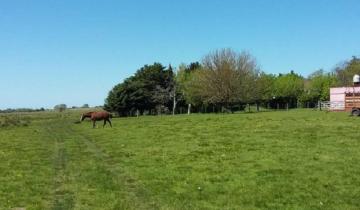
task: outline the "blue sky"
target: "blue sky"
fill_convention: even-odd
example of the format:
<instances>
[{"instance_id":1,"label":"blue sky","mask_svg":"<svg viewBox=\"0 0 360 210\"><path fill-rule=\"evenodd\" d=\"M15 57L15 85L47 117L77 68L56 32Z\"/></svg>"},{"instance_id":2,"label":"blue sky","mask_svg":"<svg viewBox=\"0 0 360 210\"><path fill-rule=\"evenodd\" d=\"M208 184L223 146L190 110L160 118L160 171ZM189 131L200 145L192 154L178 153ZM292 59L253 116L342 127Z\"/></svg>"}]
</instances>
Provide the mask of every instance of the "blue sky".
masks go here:
<instances>
[{"instance_id":1,"label":"blue sky","mask_svg":"<svg viewBox=\"0 0 360 210\"><path fill-rule=\"evenodd\" d=\"M88 103L92 105L102 105L109 91L113 86L132 74L143 65L157 61L167 65L171 63L174 67L183 62L187 63L199 60L208 52L218 48L230 47L237 51L246 50L256 57L262 69L269 73L283 73L293 70L305 76L320 68L330 71L336 64L355 55L360 57L360 0L350 0L237 0L184 0L180 1L168 0L137 1L123 0L112 1L68 0L56 1L0 0L0 109L11 107L51 107L62 102L70 106Z\"/></svg>"}]
</instances>

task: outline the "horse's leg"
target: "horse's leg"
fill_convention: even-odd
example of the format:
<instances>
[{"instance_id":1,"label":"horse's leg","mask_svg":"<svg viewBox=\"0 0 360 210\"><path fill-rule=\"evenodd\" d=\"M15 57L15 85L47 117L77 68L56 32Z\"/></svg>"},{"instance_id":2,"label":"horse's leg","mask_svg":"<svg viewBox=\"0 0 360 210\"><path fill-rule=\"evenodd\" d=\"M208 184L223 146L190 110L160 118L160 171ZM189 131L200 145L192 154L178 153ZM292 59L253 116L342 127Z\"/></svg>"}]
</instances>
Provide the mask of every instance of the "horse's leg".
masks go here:
<instances>
[{"instance_id":1,"label":"horse's leg","mask_svg":"<svg viewBox=\"0 0 360 210\"><path fill-rule=\"evenodd\" d=\"M106 123L106 119L104 119L103 128L105 127Z\"/></svg>"},{"instance_id":2,"label":"horse's leg","mask_svg":"<svg viewBox=\"0 0 360 210\"><path fill-rule=\"evenodd\" d=\"M94 119L93 121L93 128L95 128L95 125L96 121Z\"/></svg>"},{"instance_id":3,"label":"horse's leg","mask_svg":"<svg viewBox=\"0 0 360 210\"><path fill-rule=\"evenodd\" d=\"M107 119L108 123L109 121L110 127L112 127L112 125L110 119Z\"/></svg>"}]
</instances>

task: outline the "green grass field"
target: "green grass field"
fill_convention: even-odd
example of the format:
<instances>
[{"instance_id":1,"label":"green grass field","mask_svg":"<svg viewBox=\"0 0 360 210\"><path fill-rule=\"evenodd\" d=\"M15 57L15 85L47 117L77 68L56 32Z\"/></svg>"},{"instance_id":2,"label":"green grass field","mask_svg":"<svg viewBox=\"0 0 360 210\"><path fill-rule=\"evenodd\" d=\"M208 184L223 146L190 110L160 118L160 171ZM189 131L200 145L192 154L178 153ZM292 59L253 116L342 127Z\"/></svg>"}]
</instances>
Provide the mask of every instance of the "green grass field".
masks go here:
<instances>
[{"instance_id":1,"label":"green grass field","mask_svg":"<svg viewBox=\"0 0 360 210\"><path fill-rule=\"evenodd\" d=\"M98 129L93 129L90 122L75 124L80 115L74 111L62 115L55 113L42 113L17 116L21 120L29 123L0 127L0 209L11 209L17 207L31 209L224 209L360 209L360 141L359 136L360 118L349 117L347 113L330 113L307 110L288 111L241 114L216 114L123 118L113 119L113 128L102 128L101 122Z\"/></svg>"}]
</instances>

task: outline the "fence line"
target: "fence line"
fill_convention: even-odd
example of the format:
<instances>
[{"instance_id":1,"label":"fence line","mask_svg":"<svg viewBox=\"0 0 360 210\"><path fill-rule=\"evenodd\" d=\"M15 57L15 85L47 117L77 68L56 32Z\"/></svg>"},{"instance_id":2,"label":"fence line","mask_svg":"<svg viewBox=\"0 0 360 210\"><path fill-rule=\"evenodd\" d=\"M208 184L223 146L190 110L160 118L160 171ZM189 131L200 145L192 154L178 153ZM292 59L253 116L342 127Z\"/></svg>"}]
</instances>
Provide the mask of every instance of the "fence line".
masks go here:
<instances>
[{"instance_id":1,"label":"fence line","mask_svg":"<svg viewBox=\"0 0 360 210\"><path fill-rule=\"evenodd\" d=\"M340 111L345 110L345 102L343 101L324 101L319 103L320 105L320 110L325 109L323 110L336 111Z\"/></svg>"}]
</instances>

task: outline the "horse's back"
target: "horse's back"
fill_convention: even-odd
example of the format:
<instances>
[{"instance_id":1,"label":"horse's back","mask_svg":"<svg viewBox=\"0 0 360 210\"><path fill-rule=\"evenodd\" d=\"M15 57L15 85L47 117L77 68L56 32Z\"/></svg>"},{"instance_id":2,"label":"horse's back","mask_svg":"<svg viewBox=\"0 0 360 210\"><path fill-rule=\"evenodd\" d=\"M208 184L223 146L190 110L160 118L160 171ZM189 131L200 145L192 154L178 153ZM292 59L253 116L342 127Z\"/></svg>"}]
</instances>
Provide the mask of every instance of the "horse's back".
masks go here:
<instances>
[{"instance_id":1,"label":"horse's back","mask_svg":"<svg viewBox=\"0 0 360 210\"><path fill-rule=\"evenodd\" d=\"M100 120L109 119L111 114L108 112L104 111L101 111L97 112L93 112L91 116L92 119L95 120Z\"/></svg>"}]
</instances>

